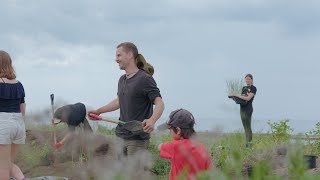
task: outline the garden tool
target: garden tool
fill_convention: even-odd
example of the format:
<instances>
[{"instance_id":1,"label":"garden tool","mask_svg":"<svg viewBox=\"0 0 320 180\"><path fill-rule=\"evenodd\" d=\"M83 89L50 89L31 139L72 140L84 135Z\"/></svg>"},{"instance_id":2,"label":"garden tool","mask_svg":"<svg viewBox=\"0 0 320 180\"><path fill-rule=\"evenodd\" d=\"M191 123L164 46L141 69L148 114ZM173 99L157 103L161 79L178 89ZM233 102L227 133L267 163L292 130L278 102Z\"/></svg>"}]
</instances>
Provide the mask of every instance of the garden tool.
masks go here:
<instances>
[{"instance_id":1,"label":"garden tool","mask_svg":"<svg viewBox=\"0 0 320 180\"><path fill-rule=\"evenodd\" d=\"M133 133L134 134L139 134L143 132L143 126L142 122L135 120L130 121L126 122L118 120L115 120L100 116L96 115L97 114L90 113L89 116L92 120L100 120L117 124L121 126L125 129Z\"/></svg>"}]
</instances>

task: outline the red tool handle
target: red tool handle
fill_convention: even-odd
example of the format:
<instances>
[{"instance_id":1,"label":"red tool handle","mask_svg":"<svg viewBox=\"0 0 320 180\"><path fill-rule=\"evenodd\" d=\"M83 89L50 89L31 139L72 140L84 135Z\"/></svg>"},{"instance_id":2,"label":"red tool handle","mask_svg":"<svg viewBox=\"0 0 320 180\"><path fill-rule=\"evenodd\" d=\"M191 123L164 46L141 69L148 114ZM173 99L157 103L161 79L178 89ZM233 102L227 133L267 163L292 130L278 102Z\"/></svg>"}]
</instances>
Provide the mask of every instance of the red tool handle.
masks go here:
<instances>
[{"instance_id":1,"label":"red tool handle","mask_svg":"<svg viewBox=\"0 0 320 180\"><path fill-rule=\"evenodd\" d=\"M117 120L110 119L105 117L99 116L95 114L91 113L89 113L88 116L89 116L91 120L97 121L101 121L100 120L109 122L117 124L122 124L120 125L124 124L124 122Z\"/></svg>"}]
</instances>

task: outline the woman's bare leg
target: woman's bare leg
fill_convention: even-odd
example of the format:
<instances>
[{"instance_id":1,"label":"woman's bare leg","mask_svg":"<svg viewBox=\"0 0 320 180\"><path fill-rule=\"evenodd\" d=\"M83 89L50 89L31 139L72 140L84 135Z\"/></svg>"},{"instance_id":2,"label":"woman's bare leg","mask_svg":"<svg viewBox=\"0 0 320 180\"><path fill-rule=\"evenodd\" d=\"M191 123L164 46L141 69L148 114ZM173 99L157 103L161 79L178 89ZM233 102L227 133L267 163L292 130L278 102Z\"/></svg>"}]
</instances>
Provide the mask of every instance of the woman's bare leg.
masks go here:
<instances>
[{"instance_id":1,"label":"woman's bare leg","mask_svg":"<svg viewBox=\"0 0 320 180\"><path fill-rule=\"evenodd\" d=\"M8 180L10 178L10 174L11 158L10 154L11 152L11 146L9 143L8 145L0 144L0 180Z\"/></svg>"},{"instance_id":2,"label":"woman's bare leg","mask_svg":"<svg viewBox=\"0 0 320 180\"><path fill-rule=\"evenodd\" d=\"M25 177L24 176L22 172L19 167L15 164L14 165L14 161L16 157L18 150L18 146L20 146L16 144L12 144L11 147L11 161L12 163L10 171L10 175L12 176L17 180L21 180Z\"/></svg>"}]
</instances>

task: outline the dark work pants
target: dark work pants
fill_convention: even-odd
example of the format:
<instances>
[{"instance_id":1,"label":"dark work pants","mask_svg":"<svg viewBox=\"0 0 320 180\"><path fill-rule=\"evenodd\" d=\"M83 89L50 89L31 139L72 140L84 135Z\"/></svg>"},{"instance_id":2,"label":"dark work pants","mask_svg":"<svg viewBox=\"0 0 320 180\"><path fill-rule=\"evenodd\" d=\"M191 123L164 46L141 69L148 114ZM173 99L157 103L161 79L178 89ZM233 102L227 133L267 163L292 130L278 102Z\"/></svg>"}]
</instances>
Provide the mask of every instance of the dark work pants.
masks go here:
<instances>
[{"instance_id":1,"label":"dark work pants","mask_svg":"<svg viewBox=\"0 0 320 180\"><path fill-rule=\"evenodd\" d=\"M131 156L135 154L140 151L144 151L148 150L149 144L149 140L124 140L124 149L123 149L125 156Z\"/></svg>"},{"instance_id":2,"label":"dark work pants","mask_svg":"<svg viewBox=\"0 0 320 180\"><path fill-rule=\"evenodd\" d=\"M244 107L246 108L241 107L240 110L240 114L242 122L245 132L246 142L246 146L248 147L250 142L252 141L252 136L251 119L253 111L253 108L251 107Z\"/></svg>"}]
</instances>

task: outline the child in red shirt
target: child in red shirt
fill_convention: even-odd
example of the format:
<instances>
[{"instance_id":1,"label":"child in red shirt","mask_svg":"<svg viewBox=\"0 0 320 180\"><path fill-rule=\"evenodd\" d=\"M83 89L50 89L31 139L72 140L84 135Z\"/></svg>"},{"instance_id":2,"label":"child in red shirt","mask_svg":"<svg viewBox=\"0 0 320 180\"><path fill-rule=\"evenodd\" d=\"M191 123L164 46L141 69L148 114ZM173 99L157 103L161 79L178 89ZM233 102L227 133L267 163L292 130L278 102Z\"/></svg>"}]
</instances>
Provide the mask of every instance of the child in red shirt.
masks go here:
<instances>
[{"instance_id":1,"label":"child in red shirt","mask_svg":"<svg viewBox=\"0 0 320 180\"><path fill-rule=\"evenodd\" d=\"M159 145L160 157L168 159L171 161L171 165L170 180L175 180L180 175L190 180L192 179L196 179L196 175L200 172L205 171L211 168L211 158L204 145L191 138L195 133L194 127L195 121L193 115L188 111L184 109L179 109L172 112L171 113L167 122L157 127L159 130L170 129L170 135L174 140L171 142L163 143Z\"/></svg>"}]
</instances>

